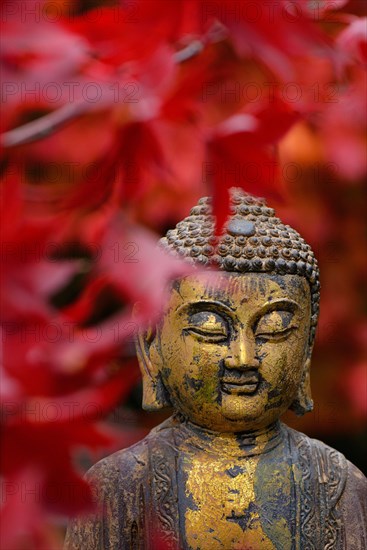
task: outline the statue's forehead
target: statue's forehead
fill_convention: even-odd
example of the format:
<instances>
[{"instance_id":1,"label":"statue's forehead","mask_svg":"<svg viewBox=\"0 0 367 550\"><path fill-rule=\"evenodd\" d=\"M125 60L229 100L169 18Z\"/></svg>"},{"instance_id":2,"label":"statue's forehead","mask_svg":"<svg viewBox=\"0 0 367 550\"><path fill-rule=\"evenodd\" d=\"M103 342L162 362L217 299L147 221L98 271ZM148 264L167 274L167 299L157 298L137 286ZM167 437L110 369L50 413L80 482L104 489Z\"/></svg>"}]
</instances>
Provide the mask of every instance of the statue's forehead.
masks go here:
<instances>
[{"instance_id":1,"label":"statue's forehead","mask_svg":"<svg viewBox=\"0 0 367 550\"><path fill-rule=\"evenodd\" d=\"M182 279L175 284L174 298L182 303L197 300L223 300L230 306L236 305L238 301L245 301L249 299L257 298L261 300L269 300L283 298L297 299L301 301L310 299L310 291L308 281L303 277L296 275L284 275L260 273L236 273L221 272L196 275L191 275Z\"/></svg>"}]
</instances>

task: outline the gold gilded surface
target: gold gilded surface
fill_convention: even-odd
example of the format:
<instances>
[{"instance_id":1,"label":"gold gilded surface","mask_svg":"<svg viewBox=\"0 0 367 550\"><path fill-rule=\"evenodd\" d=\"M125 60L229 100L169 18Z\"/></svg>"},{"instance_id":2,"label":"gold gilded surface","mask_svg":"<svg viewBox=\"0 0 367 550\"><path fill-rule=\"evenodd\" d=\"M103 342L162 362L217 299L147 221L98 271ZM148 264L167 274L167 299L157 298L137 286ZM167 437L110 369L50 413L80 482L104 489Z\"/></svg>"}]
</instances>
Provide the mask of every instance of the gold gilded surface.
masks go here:
<instances>
[{"instance_id":1,"label":"gold gilded surface","mask_svg":"<svg viewBox=\"0 0 367 550\"><path fill-rule=\"evenodd\" d=\"M66 550L158 550L163 546L169 550L367 550L367 481L363 474L334 449L289 428L280 421L282 414L290 408L300 415L312 410L310 383L310 361L319 308L319 287L317 263L309 246L293 229L282 224L265 202L233 189L231 199L232 214L220 239L215 238L209 199L201 199L188 217L162 239L161 244L170 253L178 254L199 267L215 267L216 271L202 270L173 283L162 319L138 334L137 349L143 380L143 407L148 411L173 406L173 415L132 448L120 451L96 464L86 476L95 488L100 507L97 513L73 522L69 528L65 545Z\"/></svg>"},{"instance_id":2,"label":"gold gilded surface","mask_svg":"<svg viewBox=\"0 0 367 550\"><path fill-rule=\"evenodd\" d=\"M261 508L257 505L256 486L260 482L263 486L267 477L269 495L262 495L269 499L274 491L281 495L280 504L286 507L290 501L290 473L289 468L279 474L279 467L259 466L260 458L265 452L273 429L251 438L252 456L248 457L236 432L263 430L274 423L293 401L307 365L310 304L309 288L303 278L292 275L284 276L280 285L275 277L267 274L224 274L210 277L186 277L172 292L159 334L150 349L152 360L162 373L164 385L170 388L170 398L175 408L204 430L188 437L179 452L186 458L182 464L187 504L184 513L185 536L189 548L222 548L273 549L275 544L263 528L262 522L271 520L261 515ZM284 549L292 547L291 534L286 518L281 516L272 519L272 536L276 535Z\"/></svg>"},{"instance_id":3,"label":"gold gilded surface","mask_svg":"<svg viewBox=\"0 0 367 550\"><path fill-rule=\"evenodd\" d=\"M190 548L205 548L218 549L222 548L249 549L263 548L271 550L276 548L270 537L264 531L262 524L265 519L260 516L256 494L256 471L260 460L258 456L244 462L235 457L228 459L218 456L214 457L204 453L197 455L195 460L188 459L184 465L184 469L187 473L186 494L192 501L192 507L185 512L185 526L187 542ZM291 548L291 534L285 518L281 517L272 522L272 530L277 533L277 544L282 543L282 548L286 550ZM289 472L275 472L273 474L272 491L276 490L281 491L284 499L289 503L290 497L290 489ZM236 477L225 472L237 472Z\"/></svg>"},{"instance_id":4,"label":"gold gilded surface","mask_svg":"<svg viewBox=\"0 0 367 550\"><path fill-rule=\"evenodd\" d=\"M309 289L305 279L295 275L284 275L280 285L274 276L266 274L236 274L224 273L210 279L209 284L207 279L193 276L185 278L172 292L159 334L150 348L151 360L161 373L164 385L170 388L170 399L175 409L181 412L194 423L219 432L235 432L256 430L272 423L286 411L295 397L304 372L308 367L308 346L310 307Z\"/></svg>"}]
</instances>

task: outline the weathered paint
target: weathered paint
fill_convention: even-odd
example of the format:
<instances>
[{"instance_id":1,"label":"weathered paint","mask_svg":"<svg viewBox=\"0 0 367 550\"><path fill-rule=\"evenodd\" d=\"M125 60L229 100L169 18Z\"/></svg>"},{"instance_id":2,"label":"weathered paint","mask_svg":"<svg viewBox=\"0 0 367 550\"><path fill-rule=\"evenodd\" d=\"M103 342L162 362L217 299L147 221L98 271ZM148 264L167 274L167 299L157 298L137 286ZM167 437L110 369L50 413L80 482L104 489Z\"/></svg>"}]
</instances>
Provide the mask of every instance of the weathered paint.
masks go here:
<instances>
[{"instance_id":1,"label":"weathered paint","mask_svg":"<svg viewBox=\"0 0 367 550\"><path fill-rule=\"evenodd\" d=\"M160 336L150 346L151 361L168 392L174 408L198 425L214 430L231 432L250 431L271 424L284 413L295 398L304 372L307 368L310 308L309 285L305 279L296 275L243 274L225 273L208 279L196 276L187 277L172 292L163 321L158 329ZM259 377L258 387L252 392L249 384L231 388L226 392L222 381L234 378L234 383L245 380L246 373Z\"/></svg>"}]
</instances>

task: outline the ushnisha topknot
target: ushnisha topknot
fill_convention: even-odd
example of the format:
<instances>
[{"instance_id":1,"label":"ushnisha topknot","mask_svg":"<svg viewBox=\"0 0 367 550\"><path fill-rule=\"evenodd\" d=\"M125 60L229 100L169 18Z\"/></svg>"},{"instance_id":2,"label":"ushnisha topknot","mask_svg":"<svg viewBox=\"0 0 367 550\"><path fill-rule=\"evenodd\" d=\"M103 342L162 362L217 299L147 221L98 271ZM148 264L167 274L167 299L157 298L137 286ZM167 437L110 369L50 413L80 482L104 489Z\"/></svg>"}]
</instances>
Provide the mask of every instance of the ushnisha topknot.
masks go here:
<instances>
[{"instance_id":1,"label":"ushnisha topknot","mask_svg":"<svg viewBox=\"0 0 367 550\"><path fill-rule=\"evenodd\" d=\"M218 269L229 272L254 272L274 274L293 274L305 277L310 284L312 309L310 337L310 344L313 344L319 311L319 273L317 261L310 247L299 234L299 233L276 217L273 209L268 207L264 199L255 197L237 188L231 188L230 193L230 215L219 237L215 237L215 222L209 197L202 197L196 206L192 208L189 216L177 224L176 228L168 231L166 236L160 240L160 246L169 253L177 254L194 264Z\"/></svg>"}]
</instances>

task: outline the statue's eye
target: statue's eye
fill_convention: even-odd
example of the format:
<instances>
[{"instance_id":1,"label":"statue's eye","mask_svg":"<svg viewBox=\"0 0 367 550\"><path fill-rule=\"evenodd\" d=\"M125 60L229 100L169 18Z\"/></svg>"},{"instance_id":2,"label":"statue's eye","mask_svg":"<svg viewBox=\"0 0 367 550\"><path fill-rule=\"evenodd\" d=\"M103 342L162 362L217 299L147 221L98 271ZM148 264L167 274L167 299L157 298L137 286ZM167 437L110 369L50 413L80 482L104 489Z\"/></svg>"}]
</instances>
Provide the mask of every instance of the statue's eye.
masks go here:
<instances>
[{"instance_id":1,"label":"statue's eye","mask_svg":"<svg viewBox=\"0 0 367 550\"><path fill-rule=\"evenodd\" d=\"M284 339L298 327L292 322L294 315L291 311L275 310L268 313L261 317L257 324L255 331L255 338L262 339L268 341L276 341Z\"/></svg>"},{"instance_id":2,"label":"statue's eye","mask_svg":"<svg viewBox=\"0 0 367 550\"><path fill-rule=\"evenodd\" d=\"M195 335L198 339L209 340L213 342L222 341L226 339L228 335L228 327L225 319L217 313L209 311L199 311L201 312L194 313L189 316L188 323L184 331Z\"/></svg>"}]
</instances>

